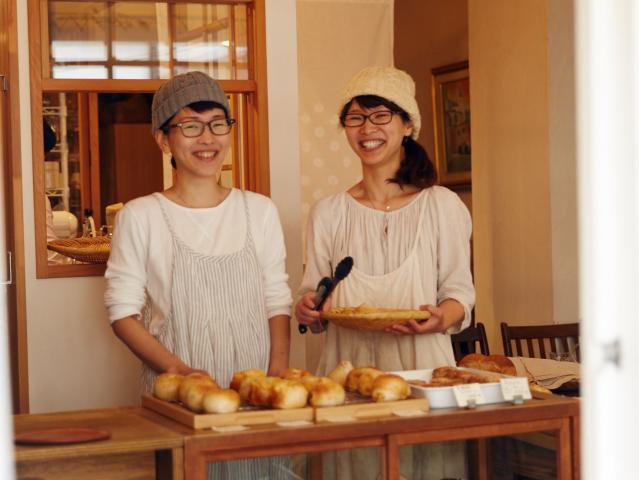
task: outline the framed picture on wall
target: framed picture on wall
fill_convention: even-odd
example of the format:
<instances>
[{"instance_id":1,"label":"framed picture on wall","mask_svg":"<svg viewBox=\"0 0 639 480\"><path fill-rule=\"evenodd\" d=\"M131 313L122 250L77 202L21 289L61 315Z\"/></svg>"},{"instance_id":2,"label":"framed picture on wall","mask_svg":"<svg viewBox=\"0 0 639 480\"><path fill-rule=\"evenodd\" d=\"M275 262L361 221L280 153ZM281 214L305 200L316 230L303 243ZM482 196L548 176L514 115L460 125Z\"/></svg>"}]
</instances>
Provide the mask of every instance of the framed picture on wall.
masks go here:
<instances>
[{"instance_id":1,"label":"framed picture on wall","mask_svg":"<svg viewBox=\"0 0 639 480\"><path fill-rule=\"evenodd\" d=\"M468 60L432 69L432 92L434 123L435 153L435 162L438 173L440 184L448 185L471 184L471 134L469 75Z\"/></svg>"}]
</instances>

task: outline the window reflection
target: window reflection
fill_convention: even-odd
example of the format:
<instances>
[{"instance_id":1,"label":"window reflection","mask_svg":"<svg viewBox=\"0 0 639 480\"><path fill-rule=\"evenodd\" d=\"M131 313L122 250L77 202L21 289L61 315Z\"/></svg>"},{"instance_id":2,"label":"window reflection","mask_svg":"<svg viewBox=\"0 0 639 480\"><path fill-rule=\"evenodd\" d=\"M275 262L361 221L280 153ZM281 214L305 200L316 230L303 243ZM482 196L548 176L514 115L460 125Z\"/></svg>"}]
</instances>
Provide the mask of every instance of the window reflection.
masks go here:
<instances>
[{"instance_id":1,"label":"window reflection","mask_svg":"<svg viewBox=\"0 0 639 480\"><path fill-rule=\"evenodd\" d=\"M218 79L248 79L247 43L247 7L243 5L219 5L208 3L174 3L166 1L115 1L49 0L48 7L50 74L52 78L127 79L150 79L165 78L191 70L201 70Z\"/></svg>"}]
</instances>

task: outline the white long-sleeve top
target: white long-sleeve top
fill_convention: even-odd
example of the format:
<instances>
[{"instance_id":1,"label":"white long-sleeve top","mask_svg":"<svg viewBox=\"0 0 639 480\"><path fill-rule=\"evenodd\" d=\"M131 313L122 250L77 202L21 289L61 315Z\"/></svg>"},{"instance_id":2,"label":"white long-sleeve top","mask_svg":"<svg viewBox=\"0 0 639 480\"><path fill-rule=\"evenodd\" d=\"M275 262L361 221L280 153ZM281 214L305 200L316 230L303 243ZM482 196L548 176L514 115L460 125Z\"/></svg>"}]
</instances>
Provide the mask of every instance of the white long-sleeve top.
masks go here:
<instances>
[{"instance_id":1,"label":"white long-sleeve top","mask_svg":"<svg viewBox=\"0 0 639 480\"><path fill-rule=\"evenodd\" d=\"M429 303L438 303L447 298L455 299L464 307L465 317L462 323L450 329L449 333L454 333L469 325L475 298L475 293L470 270L470 251L469 244L472 228L471 217L466 207L457 195L449 189L439 186L433 186L419 194L408 204L397 210L386 212L373 209L363 205L345 191L321 200L315 204L309 216L306 243L306 265L302 283L298 291L299 296L315 289L319 280L326 275L330 277L335 265L337 252L344 252L353 257L357 269L370 276L383 276L399 268L413 250L418 229L422 229L422 236L428 247L421 255L433 256L432 264L438 267L422 274L432 276L432 284L437 286L436 298L429 299ZM423 207L428 220L421 226L417 221Z\"/></svg>"},{"instance_id":2,"label":"white long-sleeve top","mask_svg":"<svg viewBox=\"0 0 639 480\"><path fill-rule=\"evenodd\" d=\"M173 247L173 242L157 200L150 195L129 201L117 214L111 252L105 275L107 282L105 301L110 322L141 313L148 292L153 308L153 316L150 326L151 333L157 332L170 311ZM224 255L240 250L245 244L247 231L245 208L241 190L233 189L222 203L212 208L190 208L181 206L169 200L163 194L158 196L177 234L183 242L195 251L207 255ZM279 215L273 202L267 197L251 192L245 192L250 218L251 231L263 276L266 307L268 318L281 314L290 315L292 299L285 267L286 252Z\"/></svg>"}]
</instances>

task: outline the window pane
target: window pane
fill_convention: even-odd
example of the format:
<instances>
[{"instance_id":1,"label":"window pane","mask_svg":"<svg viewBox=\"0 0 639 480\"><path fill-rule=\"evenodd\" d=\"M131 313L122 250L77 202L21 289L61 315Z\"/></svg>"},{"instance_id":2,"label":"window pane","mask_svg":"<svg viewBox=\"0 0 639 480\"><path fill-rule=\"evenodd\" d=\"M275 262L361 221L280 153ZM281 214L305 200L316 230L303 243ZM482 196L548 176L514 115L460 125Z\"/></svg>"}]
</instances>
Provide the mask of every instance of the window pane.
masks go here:
<instances>
[{"instance_id":1,"label":"window pane","mask_svg":"<svg viewBox=\"0 0 639 480\"><path fill-rule=\"evenodd\" d=\"M156 79L191 70L203 71L218 79L248 79L247 46L247 6L217 5L213 3L173 3L165 1L111 1L49 0L48 16L49 38L44 41L49 44L50 62L49 67L51 78Z\"/></svg>"}]
</instances>

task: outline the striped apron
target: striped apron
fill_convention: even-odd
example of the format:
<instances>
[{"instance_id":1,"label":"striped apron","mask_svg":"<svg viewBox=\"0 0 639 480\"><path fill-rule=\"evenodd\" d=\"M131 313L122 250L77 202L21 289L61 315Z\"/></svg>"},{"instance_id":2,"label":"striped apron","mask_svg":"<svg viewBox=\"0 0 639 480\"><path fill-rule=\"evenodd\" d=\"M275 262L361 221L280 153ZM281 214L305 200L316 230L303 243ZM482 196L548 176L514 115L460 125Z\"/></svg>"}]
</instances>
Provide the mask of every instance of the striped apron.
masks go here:
<instances>
[{"instance_id":1,"label":"striped apron","mask_svg":"<svg viewBox=\"0 0 639 480\"><path fill-rule=\"evenodd\" d=\"M241 192L245 209L246 234L244 246L238 252L222 255L204 255L193 250L179 238L157 192L155 196L171 235L173 246L173 262L170 312L157 337L164 346L192 368L205 370L210 373L221 387L227 388L234 372L251 368L268 369L270 353L270 336L264 296L263 278L250 227L250 217L245 193ZM285 467L284 462L263 459L220 462L209 465L209 479L274 479L285 478L281 473ZM157 374L144 365L143 378L143 388L150 391ZM147 307L144 317L147 329L151 315Z\"/></svg>"}]
</instances>

